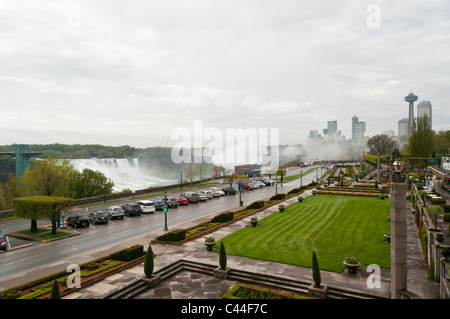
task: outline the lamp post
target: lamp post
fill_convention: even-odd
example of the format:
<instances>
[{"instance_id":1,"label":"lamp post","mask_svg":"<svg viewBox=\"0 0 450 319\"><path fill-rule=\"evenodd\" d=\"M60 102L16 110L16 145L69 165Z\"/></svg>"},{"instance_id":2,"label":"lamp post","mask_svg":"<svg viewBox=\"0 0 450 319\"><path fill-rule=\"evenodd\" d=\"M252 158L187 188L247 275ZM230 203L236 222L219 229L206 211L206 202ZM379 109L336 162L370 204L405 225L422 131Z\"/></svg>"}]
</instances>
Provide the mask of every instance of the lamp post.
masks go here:
<instances>
[{"instance_id":1,"label":"lamp post","mask_svg":"<svg viewBox=\"0 0 450 319\"><path fill-rule=\"evenodd\" d=\"M163 207L165 215L165 224L164 231L168 231L167 220L167 209L168 211L167 202L167 193L165 190L164 195L164 207Z\"/></svg>"},{"instance_id":2,"label":"lamp post","mask_svg":"<svg viewBox=\"0 0 450 319\"><path fill-rule=\"evenodd\" d=\"M300 187L302 187L302 169L300 172Z\"/></svg>"},{"instance_id":3,"label":"lamp post","mask_svg":"<svg viewBox=\"0 0 450 319\"><path fill-rule=\"evenodd\" d=\"M406 184L400 179L404 164L397 158L393 165L395 177L394 181L391 185L390 202L390 215L391 237L391 299L401 299L401 292L407 290L407 238L406 215Z\"/></svg>"}]
</instances>

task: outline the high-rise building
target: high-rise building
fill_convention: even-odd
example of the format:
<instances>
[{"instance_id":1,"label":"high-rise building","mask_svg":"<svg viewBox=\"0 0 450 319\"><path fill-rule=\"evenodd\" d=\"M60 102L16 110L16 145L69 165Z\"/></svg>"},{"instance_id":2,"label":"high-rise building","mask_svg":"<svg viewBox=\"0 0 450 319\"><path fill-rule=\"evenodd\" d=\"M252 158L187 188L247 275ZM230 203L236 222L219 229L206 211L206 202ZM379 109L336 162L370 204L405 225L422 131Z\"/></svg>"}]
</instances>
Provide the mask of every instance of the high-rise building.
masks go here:
<instances>
[{"instance_id":1,"label":"high-rise building","mask_svg":"<svg viewBox=\"0 0 450 319\"><path fill-rule=\"evenodd\" d=\"M360 140L364 139L364 134L366 131L366 122L359 121L357 116L355 114L352 118L352 139L355 140Z\"/></svg>"},{"instance_id":2,"label":"high-rise building","mask_svg":"<svg viewBox=\"0 0 450 319\"><path fill-rule=\"evenodd\" d=\"M327 126L327 134L332 135L336 135L337 133L337 121L328 121Z\"/></svg>"},{"instance_id":3,"label":"high-rise building","mask_svg":"<svg viewBox=\"0 0 450 319\"><path fill-rule=\"evenodd\" d=\"M409 127L409 120L408 118L404 118L398 121L398 136L406 136L408 135Z\"/></svg>"},{"instance_id":4,"label":"high-rise building","mask_svg":"<svg viewBox=\"0 0 450 319\"><path fill-rule=\"evenodd\" d=\"M417 104L417 117L420 117L426 114L428 116L430 128L432 128L432 106L430 101L423 101Z\"/></svg>"}]
</instances>

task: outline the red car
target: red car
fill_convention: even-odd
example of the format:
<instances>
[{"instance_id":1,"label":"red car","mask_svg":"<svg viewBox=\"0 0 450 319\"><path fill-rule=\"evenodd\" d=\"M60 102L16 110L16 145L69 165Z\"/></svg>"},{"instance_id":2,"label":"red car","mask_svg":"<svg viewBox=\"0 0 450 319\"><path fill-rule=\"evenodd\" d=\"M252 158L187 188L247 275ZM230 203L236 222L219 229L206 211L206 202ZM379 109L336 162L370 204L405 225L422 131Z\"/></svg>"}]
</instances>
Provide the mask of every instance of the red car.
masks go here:
<instances>
[{"instance_id":1,"label":"red car","mask_svg":"<svg viewBox=\"0 0 450 319\"><path fill-rule=\"evenodd\" d=\"M252 190L256 188L248 184L242 184L242 189L245 190Z\"/></svg>"},{"instance_id":2,"label":"red car","mask_svg":"<svg viewBox=\"0 0 450 319\"><path fill-rule=\"evenodd\" d=\"M189 204L189 200L184 197L178 197L177 201L179 205L187 205Z\"/></svg>"}]
</instances>

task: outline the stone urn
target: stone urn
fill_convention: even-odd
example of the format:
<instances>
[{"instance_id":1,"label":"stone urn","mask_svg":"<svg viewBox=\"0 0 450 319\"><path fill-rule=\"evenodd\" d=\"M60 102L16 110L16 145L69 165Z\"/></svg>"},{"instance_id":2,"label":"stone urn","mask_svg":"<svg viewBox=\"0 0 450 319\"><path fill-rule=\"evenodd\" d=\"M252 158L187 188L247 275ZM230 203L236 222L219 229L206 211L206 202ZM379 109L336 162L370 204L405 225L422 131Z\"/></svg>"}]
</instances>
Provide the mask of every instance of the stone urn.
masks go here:
<instances>
[{"instance_id":1,"label":"stone urn","mask_svg":"<svg viewBox=\"0 0 450 319\"><path fill-rule=\"evenodd\" d=\"M252 219L251 218L250 223L252 226L253 227L257 227L257 225L259 221L256 219Z\"/></svg>"},{"instance_id":2,"label":"stone urn","mask_svg":"<svg viewBox=\"0 0 450 319\"><path fill-rule=\"evenodd\" d=\"M285 206L283 205L279 205L278 209L279 211L279 212L283 213L285 210Z\"/></svg>"},{"instance_id":3,"label":"stone urn","mask_svg":"<svg viewBox=\"0 0 450 319\"><path fill-rule=\"evenodd\" d=\"M348 273L351 274L357 274L357 272L356 270L362 265L359 262L355 264L351 263L347 263L346 261L343 261L343 263L346 267L348 269Z\"/></svg>"},{"instance_id":4,"label":"stone urn","mask_svg":"<svg viewBox=\"0 0 450 319\"><path fill-rule=\"evenodd\" d=\"M213 251L213 248L216 243L217 242L213 239L209 238L207 238L204 243L206 247L207 251Z\"/></svg>"},{"instance_id":5,"label":"stone urn","mask_svg":"<svg viewBox=\"0 0 450 319\"><path fill-rule=\"evenodd\" d=\"M391 238L390 234L384 234L385 241L386 243L390 243Z\"/></svg>"}]
</instances>

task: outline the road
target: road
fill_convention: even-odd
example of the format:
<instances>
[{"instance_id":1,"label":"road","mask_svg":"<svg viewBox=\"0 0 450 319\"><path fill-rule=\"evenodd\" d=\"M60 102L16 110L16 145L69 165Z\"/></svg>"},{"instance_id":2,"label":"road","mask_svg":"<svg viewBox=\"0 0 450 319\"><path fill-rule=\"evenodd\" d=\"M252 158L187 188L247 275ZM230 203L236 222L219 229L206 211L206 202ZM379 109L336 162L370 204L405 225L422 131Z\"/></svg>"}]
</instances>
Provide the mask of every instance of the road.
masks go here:
<instances>
[{"instance_id":1,"label":"road","mask_svg":"<svg viewBox=\"0 0 450 319\"><path fill-rule=\"evenodd\" d=\"M158 232L164 229L164 214L161 210L157 212L134 217L126 217L122 220L113 220L106 224L91 225L87 228L77 228L81 235L47 243L37 242L32 246L0 253L0 291L3 287L1 281L28 273L40 268L62 263L75 257L88 255L93 252L102 250L132 239ZM239 194L210 199L206 202L170 209L167 215L169 231L179 225L198 218L216 214L239 206ZM285 182L283 186L268 186L255 190L246 192L242 194L243 205L246 206L257 200L272 196L276 193L286 193L290 190L300 186L300 178L289 182ZM28 229L30 223L29 219L1 224L2 231L6 234L13 231ZM316 173L312 172L301 179L304 186L316 179ZM288 175L300 174L300 169L293 169ZM97 206L89 210L100 210L109 205ZM38 225L48 224L48 221L39 221ZM147 198L154 200L155 196ZM304 172L309 168L303 168Z\"/></svg>"}]
</instances>

